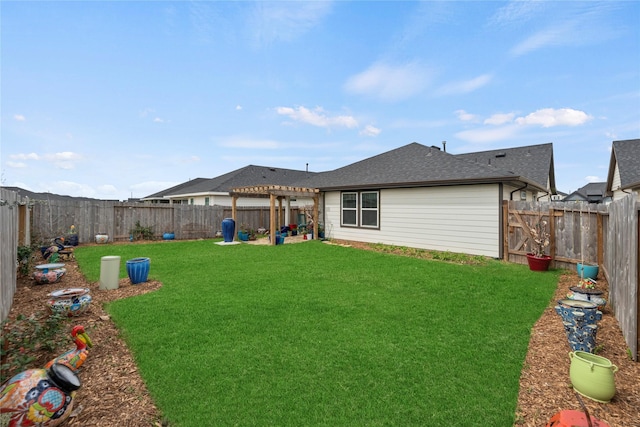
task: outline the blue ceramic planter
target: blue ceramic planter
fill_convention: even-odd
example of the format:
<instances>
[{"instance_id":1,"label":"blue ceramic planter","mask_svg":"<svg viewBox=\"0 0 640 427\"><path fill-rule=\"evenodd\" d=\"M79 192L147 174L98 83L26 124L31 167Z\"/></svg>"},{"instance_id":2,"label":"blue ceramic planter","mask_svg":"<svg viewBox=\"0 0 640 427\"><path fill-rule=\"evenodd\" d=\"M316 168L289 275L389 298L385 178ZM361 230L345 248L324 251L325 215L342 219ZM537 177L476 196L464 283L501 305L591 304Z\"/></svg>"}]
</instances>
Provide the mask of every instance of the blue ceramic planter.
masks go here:
<instances>
[{"instance_id":1,"label":"blue ceramic planter","mask_svg":"<svg viewBox=\"0 0 640 427\"><path fill-rule=\"evenodd\" d=\"M590 265L579 263L577 265L577 272L579 277L584 278L589 278L595 280L596 280L599 271L599 267L596 265Z\"/></svg>"},{"instance_id":2,"label":"blue ceramic planter","mask_svg":"<svg viewBox=\"0 0 640 427\"><path fill-rule=\"evenodd\" d=\"M222 222L222 231L224 242L233 242L235 231L235 221L231 218L225 218Z\"/></svg>"},{"instance_id":3,"label":"blue ceramic planter","mask_svg":"<svg viewBox=\"0 0 640 427\"><path fill-rule=\"evenodd\" d=\"M163 235L163 239L166 240L174 240L175 238L175 234L173 233L164 233Z\"/></svg>"},{"instance_id":4,"label":"blue ceramic planter","mask_svg":"<svg viewBox=\"0 0 640 427\"><path fill-rule=\"evenodd\" d=\"M150 267L150 258L142 257L131 259L126 261L126 270L130 280L132 284L136 284L146 282L147 280Z\"/></svg>"}]
</instances>

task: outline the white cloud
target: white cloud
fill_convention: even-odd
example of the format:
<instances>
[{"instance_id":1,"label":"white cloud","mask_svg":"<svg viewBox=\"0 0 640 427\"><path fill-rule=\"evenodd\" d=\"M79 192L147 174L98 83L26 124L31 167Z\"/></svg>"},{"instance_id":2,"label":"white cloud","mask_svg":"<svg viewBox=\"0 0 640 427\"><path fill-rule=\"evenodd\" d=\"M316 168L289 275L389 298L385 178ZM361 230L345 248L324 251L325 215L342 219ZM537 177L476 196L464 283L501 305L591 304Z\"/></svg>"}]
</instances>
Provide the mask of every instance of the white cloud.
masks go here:
<instances>
[{"instance_id":1,"label":"white cloud","mask_svg":"<svg viewBox=\"0 0 640 427\"><path fill-rule=\"evenodd\" d=\"M134 197L144 197L175 186L182 182L173 182L151 181L130 185L128 189L130 193L132 193ZM131 197L131 194L127 195Z\"/></svg>"},{"instance_id":2,"label":"white cloud","mask_svg":"<svg viewBox=\"0 0 640 427\"><path fill-rule=\"evenodd\" d=\"M520 117L515 120L518 125L540 125L545 128L557 126L577 126L585 123L592 119L592 117L582 111L566 108L560 109L546 108L535 111L524 117Z\"/></svg>"},{"instance_id":3,"label":"white cloud","mask_svg":"<svg viewBox=\"0 0 640 427\"><path fill-rule=\"evenodd\" d=\"M313 111L301 106L297 108L283 107L277 107L276 111L278 114L287 116L292 120L308 124L319 127L330 128L340 127L353 128L358 126L357 120L354 117L345 115L333 116L327 115L321 107L316 107Z\"/></svg>"},{"instance_id":4,"label":"white cloud","mask_svg":"<svg viewBox=\"0 0 640 427\"><path fill-rule=\"evenodd\" d=\"M484 74L469 80L457 82L450 83L443 86L437 91L437 95L445 95L464 94L472 92L488 84L492 79L492 75L488 74Z\"/></svg>"},{"instance_id":5,"label":"white cloud","mask_svg":"<svg viewBox=\"0 0 640 427\"><path fill-rule=\"evenodd\" d=\"M508 2L505 6L499 8L492 18L489 20L489 24L501 26L506 25L520 24L530 20L540 9L544 7L545 2L541 1L527 1L513 0Z\"/></svg>"},{"instance_id":6,"label":"white cloud","mask_svg":"<svg viewBox=\"0 0 640 427\"><path fill-rule=\"evenodd\" d=\"M23 154L25 153L22 153L18 154L13 154L9 156L9 158L17 160L39 160L39 155L35 153Z\"/></svg>"},{"instance_id":7,"label":"white cloud","mask_svg":"<svg viewBox=\"0 0 640 427\"><path fill-rule=\"evenodd\" d=\"M152 120L156 123L164 123L164 120L158 117L156 117Z\"/></svg>"},{"instance_id":8,"label":"white cloud","mask_svg":"<svg viewBox=\"0 0 640 427\"><path fill-rule=\"evenodd\" d=\"M371 125L368 125L358 133L361 135L366 136L370 136L374 137L380 134L381 130Z\"/></svg>"},{"instance_id":9,"label":"white cloud","mask_svg":"<svg viewBox=\"0 0 640 427\"><path fill-rule=\"evenodd\" d=\"M511 54L515 56L519 56L544 47L548 46L565 44L567 39L571 32L571 25L563 25L546 29L538 32L529 37L511 49Z\"/></svg>"},{"instance_id":10,"label":"white cloud","mask_svg":"<svg viewBox=\"0 0 640 427\"><path fill-rule=\"evenodd\" d=\"M240 105L236 105L235 109L238 111L242 110L244 108Z\"/></svg>"},{"instance_id":11,"label":"white cloud","mask_svg":"<svg viewBox=\"0 0 640 427\"><path fill-rule=\"evenodd\" d=\"M7 161L6 164L8 167L13 168L26 168L27 166L27 164L23 162L17 162Z\"/></svg>"},{"instance_id":12,"label":"white cloud","mask_svg":"<svg viewBox=\"0 0 640 427\"><path fill-rule=\"evenodd\" d=\"M484 124L495 125L503 125L503 124L512 122L515 116L515 113L498 113L493 115L487 119L484 120Z\"/></svg>"},{"instance_id":13,"label":"white cloud","mask_svg":"<svg viewBox=\"0 0 640 427\"><path fill-rule=\"evenodd\" d=\"M13 116L14 120L19 121L26 121L26 117L24 115L20 114L16 114Z\"/></svg>"},{"instance_id":14,"label":"white cloud","mask_svg":"<svg viewBox=\"0 0 640 427\"><path fill-rule=\"evenodd\" d=\"M606 180L599 178L601 177L595 176L587 176L584 178L588 183L597 182L602 182L606 181Z\"/></svg>"},{"instance_id":15,"label":"white cloud","mask_svg":"<svg viewBox=\"0 0 640 427\"><path fill-rule=\"evenodd\" d=\"M67 161L80 160L83 158L80 154L72 152L67 151L65 152L60 152L52 154L48 154L44 156L46 159L52 161Z\"/></svg>"},{"instance_id":16,"label":"white cloud","mask_svg":"<svg viewBox=\"0 0 640 427\"><path fill-rule=\"evenodd\" d=\"M114 185L108 184L104 184L106 185L102 185L98 186L97 191L101 194L109 195L113 195L117 194L117 189Z\"/></svg>"},{"instance_id":17,"label":"white cloud","mask_svg":"<svg viewBox=\"0 0 640 427\"><path fill-rule=\"evenodd\" d=\"M345 90L350 93L371 96L387 101L397 101L411 97L423 91L429 84L433 74L426 67L415 62L411 62L403 65L391 65L380 63L376 63L364 71L349 78L344 86Z\"/></svg>"},{"instance_id":18,"label":"white cloud","mask_svg":"<svg viewBox=\"0 0 640 427\"><path fill-rule=\"evenodd\" d=\"M277 41L291 41L314 28L331 12L332 3L328 1L299 1L297 2L256 2L251 16L248 22L248 26L253 31L255 42L259 45L267 45Z\"/></svg>"},{"instance_id":19,"label":"white cloud","mask_svg":"<svg viewBox=\"0 0 640 427\"><path fill-rule=\"evenodd\" d=\"M462 110L457 110L454 112L458 118L458 119L462 121L469 122L477 121L478 117L475 115L471 113L465 112L467 111L460 109Z\"/></svg>"},{"instance_id":20,"label":"white cloud","mask_svg":"<svg viewBox=\"0 0 640 427\"><path fill-rule=\"evenodd\" d=\"M518 131L518 126L513 125L496 128L487 128L468 130L456 133L455 136L459 139L473 143L485 143L509 139L514 137Z\"/></svg>"}]
</instances>

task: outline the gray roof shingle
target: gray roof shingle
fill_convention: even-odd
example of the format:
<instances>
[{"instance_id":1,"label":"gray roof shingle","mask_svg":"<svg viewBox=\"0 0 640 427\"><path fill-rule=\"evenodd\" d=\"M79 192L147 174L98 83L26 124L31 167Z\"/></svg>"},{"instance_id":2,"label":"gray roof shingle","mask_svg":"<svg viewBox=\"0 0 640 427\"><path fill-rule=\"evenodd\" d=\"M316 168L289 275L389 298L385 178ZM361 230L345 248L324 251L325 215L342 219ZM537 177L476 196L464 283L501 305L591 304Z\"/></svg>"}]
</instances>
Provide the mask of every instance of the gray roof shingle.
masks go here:
<instances>
[{"instance_id":1,"label":"gray roof shingle","mask_svg":"<svg viewBox=\"0 0 640 427\"><path fill-rule=\"evenodd\" d=\"M295 182L314 174L313 172L253 165L249 165L211 179L199 178L183 183L171 188L146 197L143 199L156 199L165 197L201 193L213 193L218 192L225 193L230 192L232 188L256 185L290 185Z\"/></svg>"},{"instance_id":2,"label":"gray roof shingle","mask_svg":"<svg viewBox=\"0 0 640 427\"><path fill-rule=\"evenodd\" d=\"M474 182L501 182L518 180L529 182L544 189L552 166L552 144L467 154L463 155L453 155L442 151L436 147L429 147L415 142L335 170L316 174L295 185L318 188L322 190L375 187L401 187L427 185L437 185ZM502 153L506 155L495 156Z\"/></svg>"}]
</instances>

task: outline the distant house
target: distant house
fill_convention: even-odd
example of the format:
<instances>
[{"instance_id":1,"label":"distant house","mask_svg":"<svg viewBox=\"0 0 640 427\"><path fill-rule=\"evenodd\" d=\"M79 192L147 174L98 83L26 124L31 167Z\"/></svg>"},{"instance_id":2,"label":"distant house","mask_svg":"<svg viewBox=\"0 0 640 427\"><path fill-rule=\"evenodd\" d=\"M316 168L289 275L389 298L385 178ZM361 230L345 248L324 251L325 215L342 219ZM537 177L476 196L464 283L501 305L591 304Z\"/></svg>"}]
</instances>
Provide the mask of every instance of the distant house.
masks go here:
<instances>
[{"instance_id":1,"label":"distant house","mask_svg":"<svg viewBox=\"0 0 640 427\"><path fill-rule=\"evenodd\" d=\"M142 198L142 202L155 203L231 206L231 197L229 193L231 189L237 187L261 185L289 185L293 182L305 179L314 174L313 172L302 171L264 166L249 165L214 178L197 178ZM238 206L269 206L269 199L253 199L246 198L238 200Z\"/></svg>"},{"instance_id":2,"label":"distant house","mask_svg":"<svg viewBox=\"0 0 640 427\"><path fill-rule=\"evenodd\" d=\"M633 191L640 193L640 139L627 140L613 141L607 181L606 186L609 194L614 201L625 197Z\"/></svg>"},{"instance_id":3,"label":"distant house","mask_svg":"<svg viewBox=\"0 0 640 427\"><path fill-rule=\"evenodd\" d=\"M593 182L589 183L568 195L562 201L581 201L591 203L606 203L611 201L611 197L607 196L607 182Z\"/></svg>"},{"instance_id":4,"label":"distant house","mask_svg":"<svg viewBox=\"0 0 640 427\"><path fill-rule=\"evenodd\" d=\"M320 189L320 220L329 238L404 246L498 257L502 256L502 202L506 200L535 200L546 199L556 192L552 144L547 144L455 155L442 151L437 147L413 143L335 170L316 174L293 185Z\"/></svg>"}]
</instances>

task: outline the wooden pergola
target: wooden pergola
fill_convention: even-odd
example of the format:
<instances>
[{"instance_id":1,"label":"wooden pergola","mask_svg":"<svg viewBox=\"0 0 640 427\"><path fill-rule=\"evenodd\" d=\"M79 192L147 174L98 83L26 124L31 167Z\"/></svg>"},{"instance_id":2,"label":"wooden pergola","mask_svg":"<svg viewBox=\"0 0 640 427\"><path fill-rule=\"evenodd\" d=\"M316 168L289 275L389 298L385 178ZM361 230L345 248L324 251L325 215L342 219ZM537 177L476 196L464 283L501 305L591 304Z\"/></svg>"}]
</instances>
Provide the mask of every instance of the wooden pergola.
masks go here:
<instances>
[{"instance_id":1,"label":"wooden pergola","mask_svg":"<svg viewBox=\"0 0 640 427\"><path fill-rule=\"evenodd\" d=\"M283 223L282 213L283 201L289 197L304 197L313 199L313 230L314 236L318 237L319 193L319 189L276 185L266 185L262 186L250 186L233 188L229 194L232 196L232 217L235 222L237 218L236 204L239 197L247 197L270 198L270 223L269 232L273 236L270 240L271 245L276 245L275 233ZM278 203L279 208L276 216L276 199Z\"/></svg>"}]
</instances>

